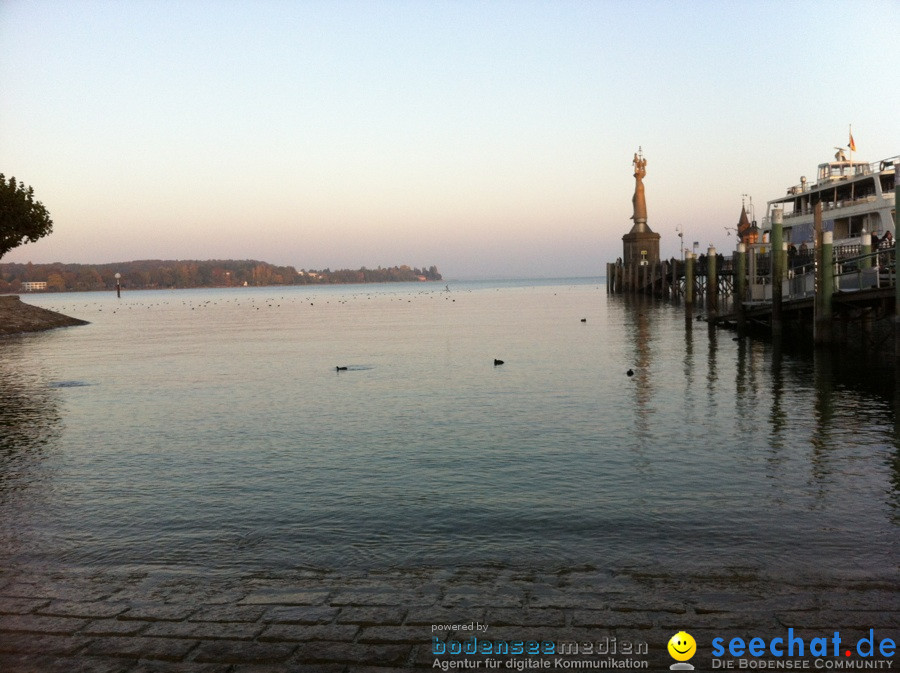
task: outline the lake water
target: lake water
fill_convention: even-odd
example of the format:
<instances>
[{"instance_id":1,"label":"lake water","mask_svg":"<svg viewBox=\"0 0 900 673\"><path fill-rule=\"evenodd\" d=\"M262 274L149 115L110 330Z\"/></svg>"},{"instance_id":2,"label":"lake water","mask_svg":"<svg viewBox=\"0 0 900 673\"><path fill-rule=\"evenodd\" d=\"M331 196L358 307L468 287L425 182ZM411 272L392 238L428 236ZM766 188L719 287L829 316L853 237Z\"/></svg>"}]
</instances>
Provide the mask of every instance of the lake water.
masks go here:
<instances>
[{"instance_id":1,"label":"lake water","mask_svg":"<svg viewBox=\"0 0 900 673\"><path fill-rule=\"evenodd\" d=\"M786 353L697 323L686 333L681 307L608 295L600 278L575 280L417 284L164 291L34 295L23 299L92 322L87 326L0 339L0 562L6 566L57 563L78 566L168 565L235 573L256 568L377 568L481 564L554 568L568 566L816 572L838 576L895 576L900 475L893 373L848 359Z\"/></svg>"}]
</instances>

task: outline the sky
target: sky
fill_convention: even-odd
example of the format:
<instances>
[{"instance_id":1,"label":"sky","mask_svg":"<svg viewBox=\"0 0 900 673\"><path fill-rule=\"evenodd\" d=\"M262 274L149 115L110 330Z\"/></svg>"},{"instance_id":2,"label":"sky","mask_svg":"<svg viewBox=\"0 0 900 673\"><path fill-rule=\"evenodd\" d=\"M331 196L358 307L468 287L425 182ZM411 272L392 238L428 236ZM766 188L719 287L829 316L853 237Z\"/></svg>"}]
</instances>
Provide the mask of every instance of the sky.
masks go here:
<instances>
[{"instance_id":1,"label":"sky","mask_svg":"<svg viewBox=\"0 0 900 673\"><path fill-rule=\"evenodd\" d=\"M4 262L102 263L140 259L255 259L307 269L436 265L446 279L597 276L622 253L622 236L632 228L633 154L641 148L647 161L646 192L649 227L661 235L661 256L680 256L679 226L686 242L731 251L742 202L751 200L760 221L767 205L847 144L851 123L859 160L876 161L900 154L900 1L732 1L324 0L0 0L0 172L30 184L55 221L52 235L6 254Z\"/></svg>"}]
</instances>

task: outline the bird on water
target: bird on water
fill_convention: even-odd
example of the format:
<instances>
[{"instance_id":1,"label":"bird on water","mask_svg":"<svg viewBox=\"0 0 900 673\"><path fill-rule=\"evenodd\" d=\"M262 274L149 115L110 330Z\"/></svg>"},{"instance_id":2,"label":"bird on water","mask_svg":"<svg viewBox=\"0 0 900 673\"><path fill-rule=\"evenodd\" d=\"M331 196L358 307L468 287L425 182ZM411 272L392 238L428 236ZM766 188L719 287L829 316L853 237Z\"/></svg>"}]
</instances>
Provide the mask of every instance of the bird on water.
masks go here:
<instances>
[{"instance_id":1,"label":"bird on water","mask_svg":"<svg viewBox=\"0 0 900 673\"><path fill-rule=\"evenodd\" d=\"M632 377L634 375L634 371L632 369L628 369L630 370L627 370L626 374L628 377Z\"/></svg>"},{"instance_id":2,"label":"bird on water","mask_svg":"<svg viewBox=\"0 0 900 673\"><path fill-rule=\"evenodd\" d=\"M494 366L496 366L504 364L504 361L499 359L494 359Z\"/></svg>"}]
</instances>

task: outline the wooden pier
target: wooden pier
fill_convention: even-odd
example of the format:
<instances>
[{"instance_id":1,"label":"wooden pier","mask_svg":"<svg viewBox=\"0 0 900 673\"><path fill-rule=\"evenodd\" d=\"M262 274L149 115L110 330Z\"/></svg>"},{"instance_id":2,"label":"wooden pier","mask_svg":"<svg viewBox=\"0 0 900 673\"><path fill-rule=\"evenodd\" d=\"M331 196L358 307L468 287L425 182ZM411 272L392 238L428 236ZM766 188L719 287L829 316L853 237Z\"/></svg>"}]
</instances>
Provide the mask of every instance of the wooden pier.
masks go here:
<instances>
[{"instance_id":1,"label":"wooden pier","mask_svg":"<svg viewBox=\"0 0 900 673\"><path fill-rule=\"evenodd\" d=\"M864 233L856 245L834 246L831 232L822 230L821 204L815 213L816 235L814 249L805 253L788 255L788 244L781 242L781 217L773 217L770 242L747 245L741 243L730 257L724 257L713 248L696 258L690 253L682 260L616 262L607 264L607 292L642 294L684 303L686 327L690 327L696 319L705 320L710 326L723 325L737 329L739 333L762 332L776 338L785 335L811 341L817 346L850 345L868 351L890 352L900 358L900 285L897 281L897 260L900 256L900 236L888 246L872 250L871 237ZM900 231L895 212L895 230ZM900 184L894 193L900 195Z\"/></svg>"}]
</instances>

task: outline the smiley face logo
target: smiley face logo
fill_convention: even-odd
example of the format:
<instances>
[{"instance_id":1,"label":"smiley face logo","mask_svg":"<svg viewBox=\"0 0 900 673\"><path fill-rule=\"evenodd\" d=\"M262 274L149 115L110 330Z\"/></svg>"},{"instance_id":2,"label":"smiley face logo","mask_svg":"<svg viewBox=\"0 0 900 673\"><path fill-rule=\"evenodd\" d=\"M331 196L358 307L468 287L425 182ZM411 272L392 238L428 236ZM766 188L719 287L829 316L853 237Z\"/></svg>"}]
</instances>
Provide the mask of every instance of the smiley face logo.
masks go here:
<instances>
[{"instance_id":1,"label":"smiley face logo","mask_svg":"<svg viewBox=\"0 0 900 673\"><path fill-rule=\"evenodd\" d=\"M668 651L671 657L679 662L685 662L692 658L696 652L696 641L688 632L680 631L672 636L668 642ZM694 667L682 665L678 668L692 668Z\"/></svg>"}]
</instances>

